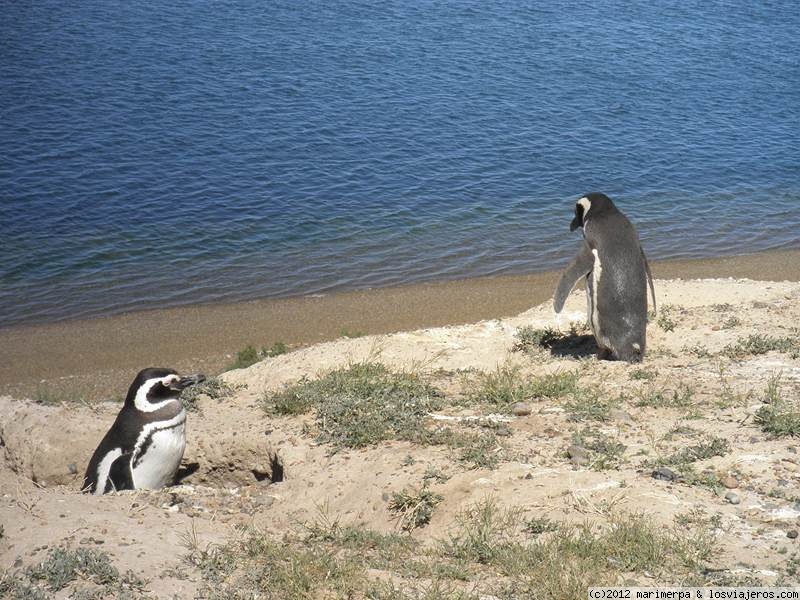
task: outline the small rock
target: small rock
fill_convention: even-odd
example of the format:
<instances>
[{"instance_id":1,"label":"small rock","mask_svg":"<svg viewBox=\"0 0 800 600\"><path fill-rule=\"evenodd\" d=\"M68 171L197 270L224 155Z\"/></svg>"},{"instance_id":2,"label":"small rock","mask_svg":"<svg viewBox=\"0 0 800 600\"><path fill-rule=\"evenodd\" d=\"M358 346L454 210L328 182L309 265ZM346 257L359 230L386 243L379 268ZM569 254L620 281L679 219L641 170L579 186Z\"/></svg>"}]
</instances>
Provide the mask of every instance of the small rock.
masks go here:
<instances>
[{"instance_id":1,"label":"small rock","mask_svg":"<svg viewBox=\"0 0 800 600\"><path fill-rule=\"evenodd\" d=\"M634 421L631 415L625 411L620 409L611 409L608 414L609 418L613 420L631 423Z\"/></svg>"},{"instance_id":2,"label":"small rock","mask_svg":"<svg viewBox=\"0 0 800 600\"><path fill-rule=\"evenodd\" d=\"M792 539L796 539L798 536L798 531L796 530L789 530L786 535L787 535L787 538Z\"/></svg>"},{"instance_id":3,"label":"small rock","mask_svg":"<svg viewBox=\"0 0 800 600\"><path fill-rule=\"evenodd\" d=\"M513 434L512 430L505 424L500 424L495 430L495 434L498 436L507 437Z\"/></svg>"},{"instance_id":4,"label":"small rock","mask_svg":"<svg viewBox=\"0 0 800 600\"><path fill-rule=\"evenodd\" d=\"M726 500L730 503L736 505L740 503L740 500L739 495L733 492L727 492L725 496L725 500Z\"/></svg>"},{"instance_id":5,"label":"small rock","mask_svg":"<svg viewBox=\"0 0 800 600\"><path fill-rule=\"evenodd\" d=\"M270 507L275 502L275 498L271 496L265 496L258 499L257 502L260 506L266 508L266 507Z\"/></svg>"},{"instance_id":6,"label":"small rock","mask_svg":"<svg viewBox=\"0 0 800 600\"><path fill-rule=\"evenodd\" d=\"M739 481L735 477L731 476L727 476L720 479L721 482L724 487L730 489L736 489L739 485Z\"/></svg>"},{"instance_id":7,"label":"small rock","mask_svg":"<svg viewBox=\"0 0 800 600\"><path fill-rule=\"evenodd\" d=\"M74 475L78 473L77 467L75 463L69 463L67 467L70 474Z\"/></svg>"},{"instance_id":8,"label":"small rock","mask_svg":"<svg viewBox=\"0 0 800 600\"><path fill-rule=\"evenodd\" d=\"M758 443L760 440L759 438L755 436L751 436L749 439L749 443L752 444Z\"/></svg>"},{"instance_id":9,"label":"small rock","mask_svg":"<svg viewBox=\"0 0 800 600\"><path fill-rule=\"evenodd\" d=\"M589 463L591 454L589 450L583 447L576 445L572 445L567 448L567 455L573 464L580 465L584 465Z\"/></svg>"},{"instance_id":10,"label":"small rock","mask_svg":"<svg viewBox=\"0 0 800 600\"><path fill-rule=\"evenodd\" d=\"M666 467L660 467L652 472L652 478L659 480L669 481L673 481L677 479L676 473L670 469Z\"/></svg>"},{"instance_id":11,"label":"small rock","mask_svg":"<svg viewBox=\"0 0 800 600\"><path fill-rule=\"evenodd\" d=\"M511 408L511 412L516 416L526 416L531 414L532 410L530 405L526 403L522 402L518 402L513 404Z\"/></svg>"}]
</instances>

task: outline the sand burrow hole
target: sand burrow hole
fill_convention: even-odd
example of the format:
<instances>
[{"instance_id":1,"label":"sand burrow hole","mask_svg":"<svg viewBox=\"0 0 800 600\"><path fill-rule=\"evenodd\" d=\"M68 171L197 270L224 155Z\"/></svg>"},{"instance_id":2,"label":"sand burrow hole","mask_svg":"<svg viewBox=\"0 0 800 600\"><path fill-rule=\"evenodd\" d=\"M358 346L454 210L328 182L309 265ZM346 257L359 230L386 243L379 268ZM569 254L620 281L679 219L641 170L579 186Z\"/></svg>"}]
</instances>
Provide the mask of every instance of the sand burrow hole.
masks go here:
<instances>
[{"instance_id":1,"label":"sand burrow hole","mask_svg":"<svg viewBox=\"0 0 800 600\"><path fill-rule=\"evenodd\" d=\"M65 486L80 489L87 464L94 450L108 427L107 419L95 418L65 406L44 406L3 397L0 401L0 461L4 467L30 480L40 487ZM177 483L218 488L230 488L248 486L262 486L283 481L286 475L282 458L275 447L267 442L263 432L238 433L191 428Z\"/></svg>"}]
</instances>

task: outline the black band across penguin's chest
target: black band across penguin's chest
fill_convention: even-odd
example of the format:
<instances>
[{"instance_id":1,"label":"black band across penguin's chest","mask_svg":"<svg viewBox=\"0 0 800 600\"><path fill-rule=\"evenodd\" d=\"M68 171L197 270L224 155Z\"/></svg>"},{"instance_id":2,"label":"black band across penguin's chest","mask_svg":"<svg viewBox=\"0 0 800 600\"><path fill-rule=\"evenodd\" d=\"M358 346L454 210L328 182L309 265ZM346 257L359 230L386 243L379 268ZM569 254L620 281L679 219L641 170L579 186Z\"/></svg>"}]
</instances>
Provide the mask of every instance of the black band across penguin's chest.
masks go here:
<instances>
[{"instance_id":1,"label":"black band across penguin's chest","mask_svg":"<svg viewBox=\"0 0 800 600\"><path fill-rule=\"evenodd\" d=\"M185 417L172 421L166 421L163 425L151 424L149 429L145 435L144 439L137 444L138 448L134 455L132 466L134 468L138 466L151 446L155 435L160 432L175 430L185 424ZM179 435L176 431L173 435Z\"/></svg>"}]
</instances>

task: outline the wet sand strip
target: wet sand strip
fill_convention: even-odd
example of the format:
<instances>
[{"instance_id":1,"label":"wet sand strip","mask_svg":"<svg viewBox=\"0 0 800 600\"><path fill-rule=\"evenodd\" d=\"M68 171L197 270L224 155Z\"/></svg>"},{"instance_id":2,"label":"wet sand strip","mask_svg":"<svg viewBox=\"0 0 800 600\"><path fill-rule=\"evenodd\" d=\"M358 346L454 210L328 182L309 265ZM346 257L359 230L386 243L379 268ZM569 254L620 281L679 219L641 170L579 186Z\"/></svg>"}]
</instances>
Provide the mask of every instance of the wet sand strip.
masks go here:
<instances>
[{"instance_id":1,"label":"wet sand strip","mask_svg":"<svg viewBox=\"0 0 800 600\"><path fill-rule=\"evenodd\" d=\"M293 347L334 339L346 334L377 334L515 315L550 298L559 275L558 271L525 275L479 278L339 293L326 296L264 300L226 304L214 304L138 312L118 316L0 329L0 394L54 401L74 395L89 400L122 396L136 371L146 366L167 366L182 370L203 370L210 374L221 371L245 345L268 346L279 340ZM772 281L800 281L800 250L707 259L663 261L652 264L656 279L730 277Z\"/></svg>"}]
</instances>

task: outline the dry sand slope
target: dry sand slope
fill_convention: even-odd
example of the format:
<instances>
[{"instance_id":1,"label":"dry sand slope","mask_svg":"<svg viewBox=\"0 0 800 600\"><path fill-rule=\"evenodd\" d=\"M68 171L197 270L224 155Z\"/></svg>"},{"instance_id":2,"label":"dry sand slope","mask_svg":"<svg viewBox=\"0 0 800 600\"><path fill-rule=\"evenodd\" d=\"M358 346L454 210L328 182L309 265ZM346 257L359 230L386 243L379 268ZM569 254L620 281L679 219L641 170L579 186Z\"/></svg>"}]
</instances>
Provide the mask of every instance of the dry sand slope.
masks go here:
<instances>
[{"instance_id":1,"label":"dry sand slope","mask_svg":"<svg viewBox=\"0 0 800 600\"><path fill-rule=\"evenodd\" d=\"M513 598L526 585L549 586L529 569L519 574L495 556L458 556L440 540L463 533L464 511L489 498L498 514L512 508L517 529L507 535L523 544L545 544L559 532L538 533L550 520L564 529L592 521L599 532L612 530L632 514L645 512L646 532L677 531L691 537L703 529L708 536L691 542L714 549L692 561L681 559L681 568L658 569L676 557L656 555L652 563L609 558L591 577L612 583L797 582L800 517L800 458L795 437L772 435L755 414L775 413L770 425L800 432L800 360L800 284L708 279L656 281L660 313L648 326L648 357L641 366L598 361L590 353L592 344L574 337L548 348L514 349L520 327L546 328L555 324L549 303L514 317L467 325L334 341L294 351L220 376L234 391L221 399L199 397L199 410L190 414L185 464L195 469L179 486L158 492L126 492L98 498L77 494L78 480L97 441L115 417L118 405L46 406L0 397L0 567L8 568L0 592L49 585L63 597L81 587L114 597L123 588L133 596L178 597L211 596L232 582L247 597L240 567L254 564L253 552L226 568L208 562L224 560L209 550L244 535L237 526L254 526L268 539L281 539L302 556L324 551L342 561L375 551L376 542L355 551L331 533L351 525L387 534L409 525L417 513L392 509L404 488L419 506L434 506L428 523L407 534L421 544L402 568L387 560L359 559L343 583L326 572L309 589L261 577L278 597L419 597L459 597L460 593ZM425 421L428 432L447 427L458 433L446 444L430 445L395 439L333 453L328 422L316 418L314 410L297 416L274 416L263 411L263 397L297 381L366 360L415 373L445 394ZM123 576L101 579L77 567L78 581L55 583L30 566L56 559L53 548L102 550L122 573L128 569L148 581L134 584ZM516 416L503 401L493 403L487 391L503 392L510 385L532 412ZM583 292L573 292L565 311L577 323L586 319ZM423 555L442 565L457 565L460 570L403 570ZM569 597L569 585L583 585L579 573L575 580L546 588L541 597ZM327 526L328 538L305 535ZM427 504L423 491L442 498ZM476 422L468 417L497 414Z\"/></svg>"}]
</instances>

